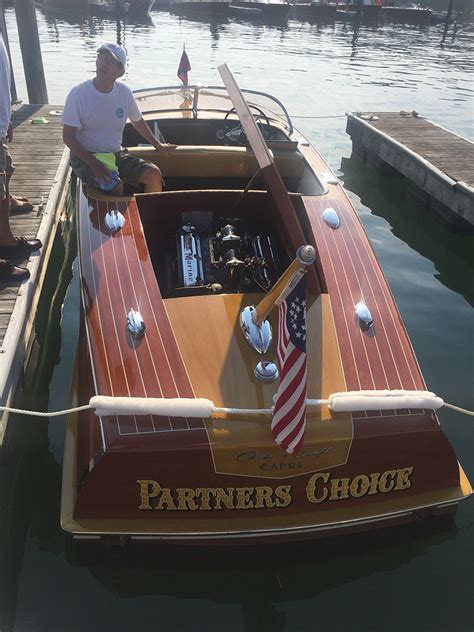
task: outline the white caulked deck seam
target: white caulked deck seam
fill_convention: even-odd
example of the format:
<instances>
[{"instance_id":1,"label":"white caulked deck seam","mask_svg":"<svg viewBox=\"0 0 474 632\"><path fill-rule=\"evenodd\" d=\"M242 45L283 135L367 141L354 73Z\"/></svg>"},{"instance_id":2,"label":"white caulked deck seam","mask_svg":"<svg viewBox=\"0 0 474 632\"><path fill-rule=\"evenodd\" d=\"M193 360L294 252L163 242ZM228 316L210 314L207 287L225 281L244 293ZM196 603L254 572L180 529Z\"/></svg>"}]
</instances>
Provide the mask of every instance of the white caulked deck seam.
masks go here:
<instances>
[{"instance_id":1,"label":"white caulked deck seam","mask_svg":"<svg viewBox=\"0 0 474 632\"><path fill-rule=\"evenodd\" d=\"M100 247L103 263L103 270L109 303L110 312L112 316L113 325L121 362L121 368L123 373L129 398L131 395L126 372L124 366L124 361L121 349L113 307L108 280L107 269L103 247L105 240L102 239L102 233L100 229L100 217L98 208L96 206L96 212L99 224L99 228L98 230L101 249ZM135 414L133 417L138 434L138 427ZM97 299L96 304L98 307L99 303L98 295L96 291L95 295ZM119 434L121 434L120 422L118 422L118 426ZM105 347L105 338L104 343L105 352L107 353L107 347ZM94 269L92 273L95 276ZM90 229L90 223L89 221L89 231Z\"/></svg>"},{"instance_id":2,"label":"white caulked deck seam","mask_svg":"<svg viewBox=\"0 0 474 632\"><path fill-rule=\"evenodd\" d=\"M416 381L413 375L410 364L406 354L406 348L400 337L399 328L394 319L394 314L392 305L396 305L393 296L388 288L388 283L377 263L376 257L372 248L368 245L365 232L358 218L356 219L350 214L350 219L361 236L361 242L365 251L371 262L374 270L387 307L392 316L396 334L398 340L413 384L413 389L417 389ZM345 190L341 188L346 199L349 199ZM413 351L413 357L416 364L417 364L416 358ZM409 341L408 344L412 350L411 344ZM408 389L408 384L404 388ZM421 373L418 365L419 372ZM423 380L422 385L424 386Z\"/></svg>"},{"instance_id":3,"label":"white caulked deck seam","mask_svg":"<svg viewBox=\"0 0 474 632\"><path fill-rule=\"evenodd\" d=\"M157 322L151 299L149 293L143 270L143 265L140 259L139 262L139 267L148 300L153 318L163 350L170 372L172 378L178 395L182 396L177 385L166 350L162 337L160 329ZM166 309L166 306L162 298L162 305L167 316L170 328L172 334L180 357L193 395L195 396L194 390L183 358L172 326L171 320ZM132 225L132 230L131 232L136 252L138 252L138 248L135 236L135 231ZM135 203L137 207L137 218L141 226L141 221L138 212L138 205L135 198ZM131 224L133 223L131 218L132 214L129 208L129 213ZM189 428L189 425L187 417L185 420ZM157 290L161 293L159 286Z\"/></svg>"},{"instance_id":4,"label":"white caulked deck seam","mask_svg":"<svg viewBox=\"0 0 474 632\"><path fill-rule=\"evenodd\" d=\"M322 229L329 228L340 262L340 266L343 271L344 276L349 294L351 298L352 308L359 302L360 298L355 299L345 265L343 265L343 260L341 255L341 251L337 235L334 234L334 230L326 225ZM372 383L372 388L375 389L377 388L374 377L368 351L363 333L359 326L356 330L356 337L362 342L368 369ZM349 329L349 335L352 335L351 329ZM340 234L342 226L337 232Z\"/></svg>"},{"instance_id":5,"label":"white caulked deck seam","mask_svg":"<svg viewBox=\"0 0 474 632\"><path fill-rule=\"evenodd\" d=\"M127 319L127 306L124 297L122 283L122 279L119 270L115 248L115 237L111 233L110 238L111 241L115 267L117 273L117 277L119 281L118 284L124 310L124 321ZM142 372L135 344L135 339L130 335L131 343L138 368L138 371L143 388L144 395L148 398L148 395L144 381ZM124 251L124 257L126 262L133 291L138 309L138 303L135 291L135 287L130 270L128 259ZM123 245L123 236L122 231L118 231L119 239ZM109 212L109 205L112 203L107 201L107 212ZM149 415L152 424L154 427L153 416ZM151 357L151 352L149 348L148 341L146 339L147 346ZM158 382L160 390L160 395L162 396L162 391ZM137 433L139 432L137 424ZM124 368L125 371L128 370Z\"/></svg>"},{"instance_id":6,"label":"white caulked deck seam","mask_svg":"<svg viewBox=\"0 0 474 632\"><path fill-rule=\"evenodd\" d=\"M339 243L338 237L340 236L342 244L343 242L349 260L351 264L354 275L360 294L359 300L354 302L354 307L361 299L365 302L364 295L361 284L361 280L345 236L347 231L352 238L350 227L344 222L337 231L332 230L334 241ZM387 388L390 388L386 373L382 355L379 348L377 336L374 330L373 339L377 352ZM367 352L366 338L359 327L358 333L363 342L373 381L375 383ZM379 311L371 285L368 281L367 275L365 275L374 300L374 304L381 320L381 315ZM336 199L334 201L341 217L341 208L342 204ZM351 291L351 295L354 301L354 297ZM337 247L339 253L339 244ZM358 248L354 249L358 252Z\"/></svg>"},{"instance_id":7,"label":"white caulked deck seam","mask_svg":"<svg viewBox=\"0 0 474 632\"><path fill-rule=\"evenodd\" d=\"M84 277L83 272L83 258L81 255L81 244L86 238L81 235L82 225L81 214L82 206L79 200L82 196L89 209L89 203L83 191L81 179L76 178L76 200L75 198L76 208L77 236L78 244L79 273L80 283L80 300L84 315L87 312L85 302L85 293L83 292L82 281ZM87 344L87 350L89 354L89 358L93 358L92 351L92 347L90 333L87 318L84 318L84 326ZM106 445L105 432L102 417L99 417L99 423L103 450L105 453ZM94 364L91 360L91 371L95 394L98 395L97 378ZM117 423L119 418L116 417Z\"/></svg>"},{"instance_id":8,"label":"white caulked deck seam","mask_svg":"<svg viewBox=\"0 0 474 632\"><path fill-rule=\"evenodd\" d=\"M392 316L396 334L409 372L412 379L414 389L417 389L416 381L411 370L410 364L406 355L406 348L400 337L399 329L394 319L394 315L399 316L395 306L395 314L392 306L396 304L390 290L386 279L377 262L375 254L373 250L368 243L366 234L357 215L349 214L348 218L352 223L361 237L361 242L366 253L371 261L373 270L374 270L387 307ZM343 196L345 201L350 203L347 193L343 187L341 187L339 194ZM413 353L413 357L421 374L421 371ZM413 350L409 341L408 342L409 347Z\"/></svg>"},{"instance_id":9,"label":"white caulked deck seam","mask_svg":"<svg viewBox=\"0 0 474 632\"><path fill-rule=\"evenodd\" d=\"M392 348L391 343L386 330L383 315L381 311L372 286L369 280L367 271L362 260L359 249L357 248L351 229L348 232L358 258L360 263L360 269L365 277L368 287L373 299L373 304L378 315L377 325L380 323L382 329L392 358L394 367L398 378L398 384L390 384L386 374L384 362L378 344L377 335L374 335L374 340L381 363L387 386L387 388L392 389L404 389ZM354 263L354 260L350 257L355 276L357 277L362 297L362 290L360 286L359 273ZM343 237L348 253L349 251L349 243L348 245L344 232ZM372 266L378 281L379 281L377 271L373 265ZM336 201L337 208L342 202ZM391 316L391 310L389 312Z\"/></svg>"},{"instance_id":10,"label":"white caulked deck seam","mask_svg":"<svg viewBox=\"0 0 474 632\"><path fill-rule=\"evenodd\" d=\"M202 432L204 428L192 428L188 426L187 428L166 428L147 431L140 431L138 434L143 435L150 434L170 433L187 432L192 432L197 431ZM138 433L132 432L125 432L120 434L122 437L127 436L136 436Z\"/></svg>"},{"instance_id":11,"label":"white caulked deck seam","mask_svg":"<svg viewBox=\"0 0 474 632\"><path fill-rule=\"evenodd\" d=\"M131 273L129 261L126 252L125 248L123 232L119 231L119 237L122 245L124 258L126 262L132 289L135 298L137 310L139 308L139 304L135 289L135 284ZM144 336L155 374L161 397L163 393L158 375L157 374L156 368L149 344L148 338ZM148 397L146 387L144 383L138 356L136 352L135 342L132 336L132 343L135 353L142 383L146 397ZM154 431L156 431L153 415L150 415L150 417ZM123 292L122 294L122 298L126 316L127 313L127 307L123 299ZM171 421L168 416L168 422L171 428ZM117 275L119 271L116 263ZM114 249L114 258L115 256L115 247ZM143 433L139 430L139 434ZM127 434L126 432L121 434Z\"/></svg>"},{"instance_id":12,"label":"white caulked deck seam","mask_svg":"<svg viewBox=\"0 0 474 632\"><path fill-rule=\"evenodd\" d=\"M311 209L318 225L319 231L323 238L331 267L337 290L341 307L344 305L341 294L336 274L335 275L334 265L332 259L329 254L329 250L328 245L325 234L323 230L323 227L319 219L318 211L315 206L311 203ZM349 331L345 310L342 308L342 313L344 321L346 328L347 336L353 359L356 376L359 387L361 391L361 387L354 350L352 346L352 342Z\"/></svg>"},{"instance_id":13,"label":"white caulked deck seam","mask_svg":"<svg viewBox=\"0 0 474 632\"><path fill-rule=\"evenodd\" d=\"M120 233L122 245L123 245L125 262L127 262L127 266L129 273L130 278L132 281L133 292L134 292L137 308L139 308L138 301L135 291L135 286L133 282L129 264L128 259L125 252L125 247L123 244L123 238L122 231L119 231ZM156 378L157 378L158 387L160 391L161 396L163 396L163 391L162 391L158 376L156 372L156 368L153 359L150 349L150 357L151 355ZM150 415L151 421L152 421L153 431L156 431L153 415ZM168 421L171 427L171 422L168 416ZM147 341L148 350L149 349L148 340ZM145 394L146 390L144 385ZM124 308L127 309L127 307Z\"/></svg>"},{"instance_id":14,"label":"white caulked deck seam","mask_svg":"<svg viewBox=\"0 0 474 632\"><path fill-rule=\"evenodd\" d=\"M348 291L352 301L352 307L354 307L358 300L354 302L354 298L351 287L341 255L337 239L332 228L328 227L325 223L320 223L321 232L326 240L326 236L327 230L331 231L331 236L337 252L340 263L340 267L343 271ZM364 337L359 329L357 333L362 344L364 351L371 380L372 380L372 389L376 389L375 381L373 375L365 342ZM334 278L339 290L339 277L335 274L335 270L328 241L326 241L329 255L334 274ZM351 339L351 331L348 326L348 335ZM341 303L344 308L344 303L341 297ZM366 388L371 389L368 385ZM351 349L353 348L351 341ZM338 229L338 232L342 229Z\"/></svg>"},{"instance_id":15,"label":"white caulked deck seam","mask_svg":"<svg viewBox=\"0 0 474 632\"><path fill-rule=\"evenodd\" d=\"M102 344L109 382L109 386L112 396L115 396L105 344L105 339L103 331L100 306L97 300L96 304L100 333L100 341ZM93 265L92 264L92 252L91 223L88 217L84 222L87 222L87 234L89 242L89 253L91 265L91 275L94 288L94 295L97 296L97 288ZM93 357L91 339L91 335L89 329L89 319L85 317L85 322L90 355L92 364L96 394L99 395L95 369L92 359ZM86 198L82 189L82 185L78 179L78 186L81 187L81 193L89 206L91 204L88 198ZM85 307L85 298L83 288L81 286L81 293L83 296L83 303ZM119 421L118 416L115 416L118 429L119 427ZM105 436L103 435L104 449L105 447ZM79 203L79 212L81 212L82 207ZM79 219L80 223L82 223L82 219ZM82 272L82 265L81 263L81 274Z\"/></svg>"}]
</instances>

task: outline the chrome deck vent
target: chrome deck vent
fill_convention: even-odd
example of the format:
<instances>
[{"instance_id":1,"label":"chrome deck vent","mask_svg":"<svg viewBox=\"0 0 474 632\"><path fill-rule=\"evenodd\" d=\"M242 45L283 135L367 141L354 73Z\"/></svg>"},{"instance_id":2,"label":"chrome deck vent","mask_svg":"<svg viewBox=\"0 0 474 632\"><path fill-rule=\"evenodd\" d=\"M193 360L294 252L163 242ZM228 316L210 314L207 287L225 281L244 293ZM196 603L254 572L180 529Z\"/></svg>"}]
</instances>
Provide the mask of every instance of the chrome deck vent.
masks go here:
<instances>
[{"instance_id":1,"label":"chrome deck vent","mask_svg":"<svg viewBox=\"0 0 474 632\"><path fill-rule=\"evenodd\" d=\"M142 337L144 335L146 328L144 321L140 312L131 308L127 316L127 328L132 337L137 339Z\"/></svg>"},{"instance_id":2,"label":"chrome deck vent","mask_svg":"<svg viewBox=\"0 0 474 632\"><path fill-rule=\"evenodd\" d=\"M355 313L360 326L363 331L368 330L373 324L373 318L370 311L367 306L363 301L359 301L355 306Z\"/></svg>"},{"instance_id":3,"label":"chrome deck vent","mask_svg":"<svg viewBox=\"0 0 474 632\"><path fill-rule=\"evenodd\" d=\"M323 219L327 225L334 229L338 229L340 226L340 219L336 210L331 207L327 207L322 214Z\"/></svg>"},{"instance_id":4,"label":"chrome deck vent","mask_svg":"<svg viewBox=\"0 0 474 632\"><path fill-rule=\"evenodd\" d=\"M263 382L272 382L276 381L279 377L279 372L276 364L270 361L260 361L256 366L254 371L255 377L259 380Z\"/></svg>"},{"instance_id":5,"label":"chrome deck vent","mask_svg":"<svg viewBox=\"0 0 474 632\"><path fill-rule=\"evenodd\" d=\"M119 210L113 209L107 213L105 217L105 222L107 227L113 234L122 228L125 222L124 216Z\"/></svg>"}]
</instances>

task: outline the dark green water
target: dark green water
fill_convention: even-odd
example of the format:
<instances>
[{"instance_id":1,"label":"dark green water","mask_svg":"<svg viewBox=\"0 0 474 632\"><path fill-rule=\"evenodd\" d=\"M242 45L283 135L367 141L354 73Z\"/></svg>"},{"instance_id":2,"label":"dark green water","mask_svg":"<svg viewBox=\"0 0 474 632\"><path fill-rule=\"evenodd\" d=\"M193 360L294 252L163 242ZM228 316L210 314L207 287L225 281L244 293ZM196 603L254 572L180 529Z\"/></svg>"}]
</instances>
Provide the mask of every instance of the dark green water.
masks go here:
<instances>
[{"instance_id":1,"label":"dark green water","mask_svg":"<svg viewBox=\"0 0 474 632\"><path fill-rule=\"evenodd\" d=\"M425 526L312 544L237 551L169 549L80 553L58 526L64 418L41 420L15 417L8 459L0 465L0 630L20 632L133 631L312 631L467 632L473 631L474 500L462 502L453 525L434 530ZM398 25L371 27L339 24L315 25L291 21L286 28L231 20L210 24L155 12L150 21L138 25L52 11L37 13L50 101L61 105L70 86L92 74L97 43L121 37L131 57L127 80L134 88L174 83L183 41L192 63L191 81L219 83L216 66L226 60L245 87L270 91L284 102L297 125L324 154L343 179L371 239L401 311L428 386L446 400L474 410L473 376L474 322L474 238L450 232L412 204L401 180L385 178L351 157L350 141L345 133L345 110L415 110L454 131L473 138L473 100L474 32L467 26L441 44L442 27L421 28ZM37 318L37 341L18 404L37 409L66 409L77 335L79 300L73 224L65 222L57 240L47 287ZM442 410L439 419L470 479L474 481L474 426L470 418ZM13 11L6 10L19 94L25 96Z\"/></svg>"}]
</instances>

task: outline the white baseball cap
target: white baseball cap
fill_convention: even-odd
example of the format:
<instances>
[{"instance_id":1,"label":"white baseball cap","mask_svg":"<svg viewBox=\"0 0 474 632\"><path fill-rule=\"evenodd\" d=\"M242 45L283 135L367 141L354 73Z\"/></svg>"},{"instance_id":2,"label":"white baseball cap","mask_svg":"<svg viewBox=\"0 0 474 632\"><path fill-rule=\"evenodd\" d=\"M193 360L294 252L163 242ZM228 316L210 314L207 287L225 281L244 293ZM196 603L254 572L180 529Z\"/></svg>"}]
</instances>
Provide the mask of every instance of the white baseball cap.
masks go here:
<instances>
[{"instance_id":1,"label":"white baseball cap","mask_svg":"<svg viewBox=\"0 0 474 632\"><path fill-rule=\"evenodd\" d=\"M127 57L125 49L121 46L117 44L113 43L104 43L98 48L97 52L99 53L103 51L108 51L118 62L122 64L124 70L125 70L127 61Z\"/></svg>"}]
</instances>

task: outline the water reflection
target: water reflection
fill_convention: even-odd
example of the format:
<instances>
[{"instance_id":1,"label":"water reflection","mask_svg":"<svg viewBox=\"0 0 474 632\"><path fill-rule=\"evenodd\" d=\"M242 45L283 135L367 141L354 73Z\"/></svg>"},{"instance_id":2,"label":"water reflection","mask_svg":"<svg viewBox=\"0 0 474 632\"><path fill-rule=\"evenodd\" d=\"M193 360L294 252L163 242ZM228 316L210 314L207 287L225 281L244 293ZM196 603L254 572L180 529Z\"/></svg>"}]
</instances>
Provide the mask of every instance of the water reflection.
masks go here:
<instances>
[{"instance_id":1,"label":"water reflection","mask_svg":"<svg viewBox=\"0 0 474 632\"><path fill-rule=\"evenodd\" d=\"M373 215L382 217L390 224L390 228L394 235L434 263L437 271L435 277L445 286L463 296L474 307L474 287L471 276L463 272L474 268L474 252L472 248L472 235L451 231L433 215L429 215L410 200L407 180L401 177L391 178L382 176L371 165L365 164L356 155L349 158L342 158L341 167L345 187L359 196L362 203L371 209Z\"/></svg>"}]
</instances>

